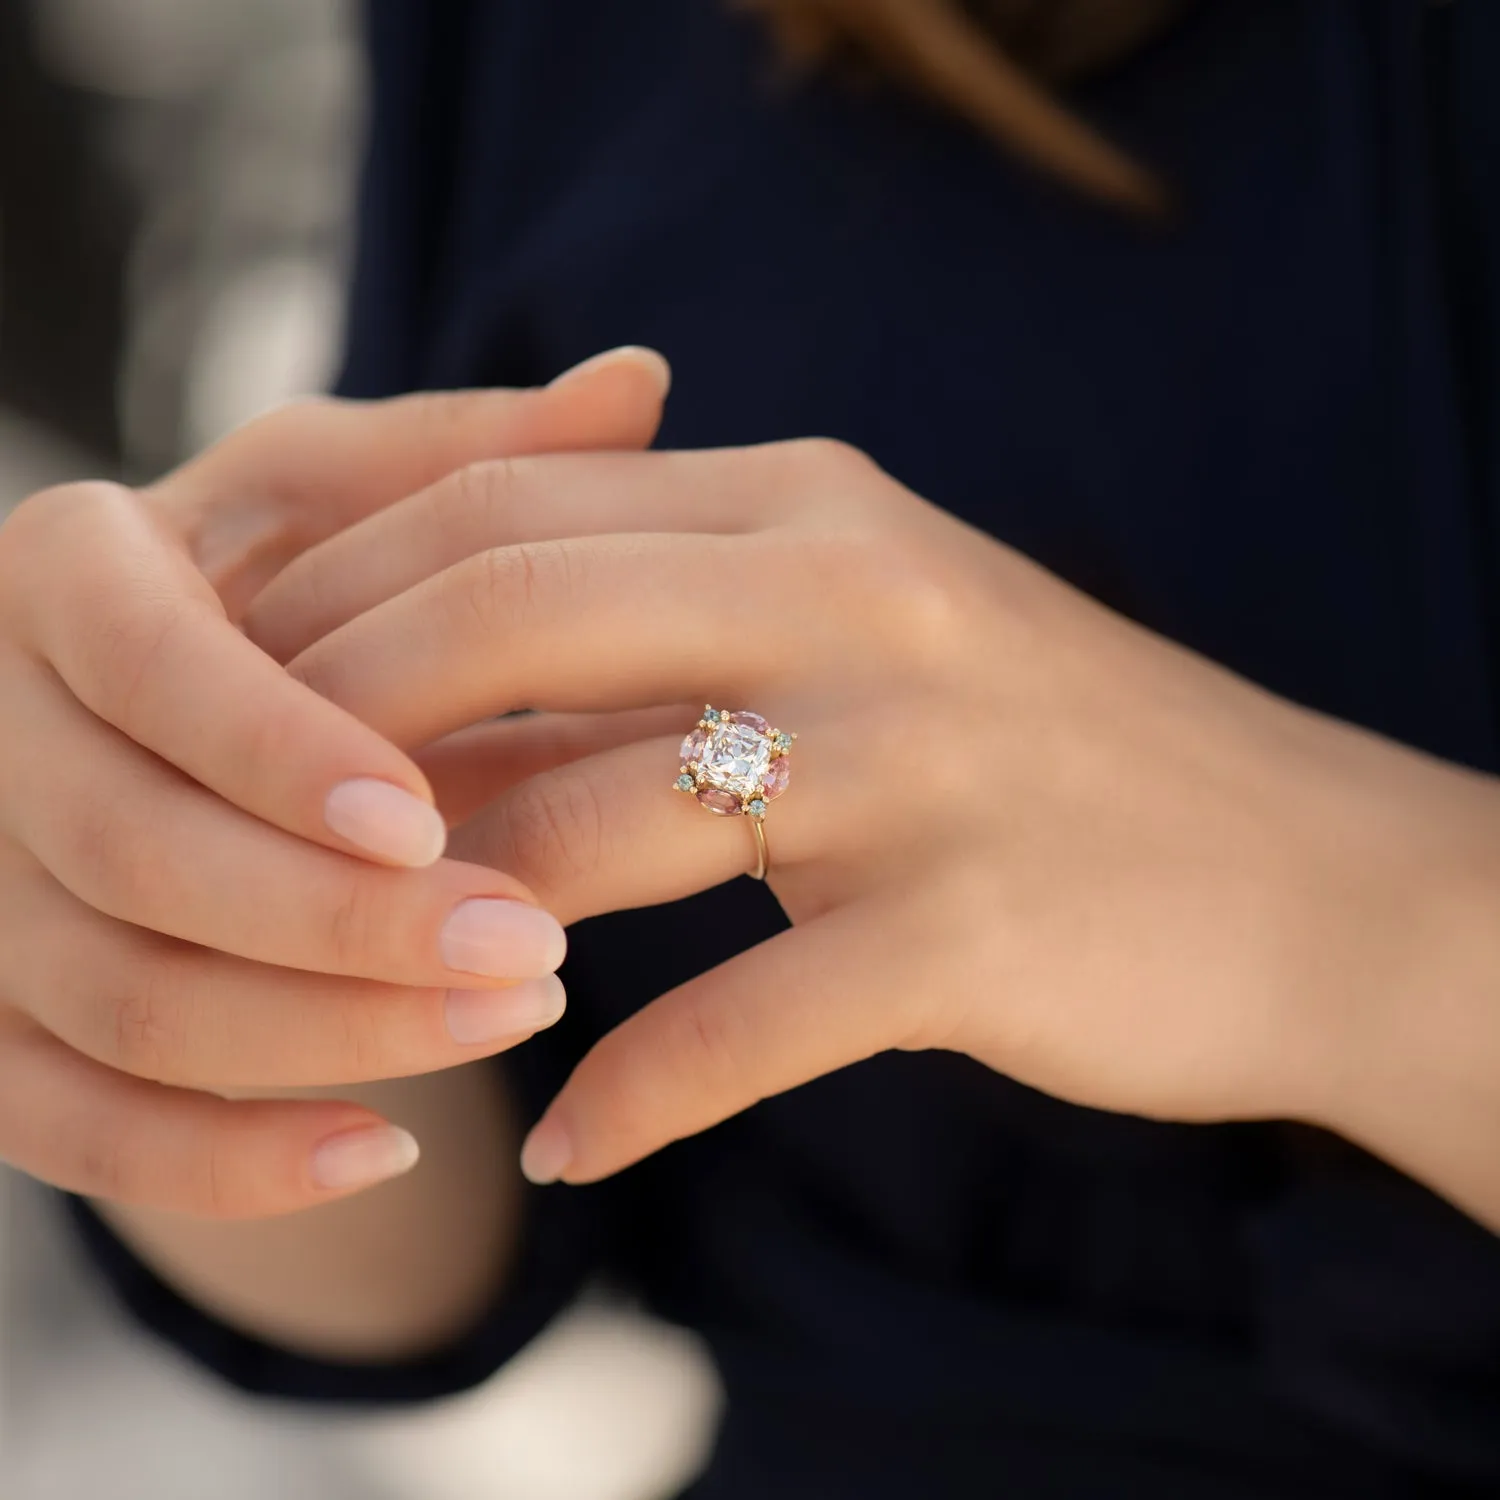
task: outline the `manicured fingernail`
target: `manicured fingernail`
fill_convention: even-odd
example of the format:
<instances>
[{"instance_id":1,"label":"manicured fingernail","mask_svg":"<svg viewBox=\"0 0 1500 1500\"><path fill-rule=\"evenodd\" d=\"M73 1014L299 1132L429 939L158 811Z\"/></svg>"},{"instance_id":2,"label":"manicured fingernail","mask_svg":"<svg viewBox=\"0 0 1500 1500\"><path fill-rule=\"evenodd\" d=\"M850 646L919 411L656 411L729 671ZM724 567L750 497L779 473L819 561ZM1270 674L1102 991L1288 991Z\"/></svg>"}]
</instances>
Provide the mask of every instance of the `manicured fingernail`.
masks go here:
<instances>
[{"instance_id":1,"label":"manicured fingernail","mask_svg":"<svg viewBox=\"0 0 1500 1500\"><path fill-rule=\"evenodd\" d=\"M572 1146L565 1130L557 1120L549 1117L544 1119L531 1131L522 1147L520 1164L523 1175L534 1184L547 1185L556 1182L572 1161Z\"/></svg>"},{"instance_id":2,"label":"manicured fingernail","mask_svg":"<svg viewBox=\"0 0 1500 1500\"><path fill-rule=\"evenodd\" d=\"M331 790L325 804L325 822L333 832L367 852L400 866L426 867L440 858L446 845L447 829L441 816L434 807L396 785L369 777L344 781Z\"/></svg>"},{"instance_id":3,"label":"manicured fingernail","mask_svg":"<svg viewBox=\"0 0 1500 1500\"><path fill-rule=\"evenodd\" d=\"M404 1174L416 1165L421 1151L416 1139L405 1130L388 1124L342 1132L326 1140L313 1151L311 1173L315 1185L327 1191L348 1191L368 1187Z\"/></svg>"},{"instance_id":4,"label":"manicured fingernail","mask_svg":"<svg viewBox=\"0 0 1500 1500\"><path fill-rule=\"evenodd\" d=\"M442 930L440 942L443 962L452 970L491 977L516 979L542 977L560 968L566 953L566 936L560 924L549 913L519 901L477 897L463 902L453 910Z\"/></svg>"},{"instance_id":5,"label":"manicured fingernail","mask_svg":"<svg viewBox=\"0 0 1500 1500\"><path fill-rule=\"evenodd\" d=\"M453 1040L462 1045L482 1045L529 1034L555 1023L564 1013L566 1002L564 986L554 974L496 991L450 989L447 993L445 1007L447 1028Z\"/></svg>"},{"instance_id":6,"label":"manicured fingernail","mask_svg":"<svg viewBox=\"0 0 1500 1500\"><path fill-rule=\"evenodd\" d=\"M672 369L666 358L655 350L641 346L623 346L596 355L565 371L551 382L549 388L555 389L576 378L591 374L607 364L627 360L633 361L648 369L660 384L662 400L670 392L672 381Z\"/></svg>"}]
</instances>

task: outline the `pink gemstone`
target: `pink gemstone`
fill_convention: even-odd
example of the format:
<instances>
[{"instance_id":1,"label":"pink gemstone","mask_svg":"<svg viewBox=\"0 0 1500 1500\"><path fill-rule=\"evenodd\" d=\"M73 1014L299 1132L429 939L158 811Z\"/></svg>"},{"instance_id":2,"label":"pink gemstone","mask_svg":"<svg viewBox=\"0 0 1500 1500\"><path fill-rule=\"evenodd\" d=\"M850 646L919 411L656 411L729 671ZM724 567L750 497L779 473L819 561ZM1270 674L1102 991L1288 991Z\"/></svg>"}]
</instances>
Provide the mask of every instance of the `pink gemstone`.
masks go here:
<instances>
[{"instance_id":1,"label":"pink gemstone","mask_svg":"<svg viewBox=\"0 0 1500 1500\"><path fill-rule=\"evenodd\" d=\"M743 810L740 800L733 793L715 788L708 788L698 793L698 799L701 804L716 814L729 816L742 814Z\"/></svg>"},{"instance_id":2,"label":"pink gemstone","mask_svg":"<svg viewBox=\"0 0 1500 1500\"><path fill-rule=\"evenodd\" d=\"M785 792L789 783L790 769L790 761L788 756L783 755L772 759L762 779L762 797L768 801L774 799Z\"/></svg>"},{"instance_id":3,"label":"pink gemstone","mask_svg":"<svg viewBox=\"0 0 1500 1500\"><path fill-rule=\"evenodd\" d=\"M749 727L762 734L768 734L770 727L768 721L756 713L741 710L731 713L726 716L729 722Z\"/></svg>"},{"instance_id":4,"label":"pink gemstone","mask_svg":"<svg viewBox=\"0 0 1500 1500\"><path fill-rule=\"evenodd\" d=\"M684 740L681 747L681 764L686 765L695 764L701 761L708 742L708 731L698 727L691 731Z\"/></svg>"}]
</instances>

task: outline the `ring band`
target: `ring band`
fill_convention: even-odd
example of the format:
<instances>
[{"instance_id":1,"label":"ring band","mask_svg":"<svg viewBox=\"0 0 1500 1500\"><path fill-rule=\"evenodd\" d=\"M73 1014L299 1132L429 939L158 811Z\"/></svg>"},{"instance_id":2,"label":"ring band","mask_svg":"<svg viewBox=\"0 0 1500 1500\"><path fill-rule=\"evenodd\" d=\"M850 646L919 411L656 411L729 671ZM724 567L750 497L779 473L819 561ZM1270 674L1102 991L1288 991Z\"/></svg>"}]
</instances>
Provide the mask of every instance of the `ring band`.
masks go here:
<instances>
[{"instance_id":1,"label":"ring band","mask_svg":"<svg viewBox=\"0 0 1500 1500\"><path fill-rule=\"evenodd\" d=\"M771 862L763 823L770 803L786 791L790 774L790 754L797 735L773 728L765 718L748 710L725 712L706 705L703 715L682 743L680 772L674 786L678 791L693 795L702 807L719 816L749 817L757 851L756 879L766 880Z\"/></svg>"}]
</instances>

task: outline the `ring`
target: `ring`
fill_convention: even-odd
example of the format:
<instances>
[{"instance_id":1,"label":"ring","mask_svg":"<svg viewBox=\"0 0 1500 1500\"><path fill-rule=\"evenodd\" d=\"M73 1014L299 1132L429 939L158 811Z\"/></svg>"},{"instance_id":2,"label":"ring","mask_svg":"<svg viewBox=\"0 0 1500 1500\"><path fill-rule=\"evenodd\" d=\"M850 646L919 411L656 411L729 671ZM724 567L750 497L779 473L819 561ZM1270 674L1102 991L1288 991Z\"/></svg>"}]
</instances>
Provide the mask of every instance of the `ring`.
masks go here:
<instances>
[{"instance_id":1,"label":"ring","mask_svg":"<svg viewBox=\"0 0 1500 1500\"><path fill-rule=\"evenodd\" d=\"M766 879L770 861L763 824L769 803L787 791L790 771L789 758L796 735L773 728L764 717L749 711L725 712L706 705L703 716L681 744L681 770L675 784L677 791L694 795L701 806L720 816L748 816L757 846L756 880Z\"/></svg>"}]
</instances>

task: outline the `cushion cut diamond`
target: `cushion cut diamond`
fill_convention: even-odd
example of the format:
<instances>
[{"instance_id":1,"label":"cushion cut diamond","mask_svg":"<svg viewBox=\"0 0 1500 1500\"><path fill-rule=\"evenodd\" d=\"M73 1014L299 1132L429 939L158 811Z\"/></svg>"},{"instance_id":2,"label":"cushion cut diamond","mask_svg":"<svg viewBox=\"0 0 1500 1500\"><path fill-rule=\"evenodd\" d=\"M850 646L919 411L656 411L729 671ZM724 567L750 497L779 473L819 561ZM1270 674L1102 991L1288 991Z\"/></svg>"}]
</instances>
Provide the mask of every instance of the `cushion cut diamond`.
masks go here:
<instances>
[{"instance_id":1,"label":"cushion cut diamond","mask_svg":"<svg viewBox=\"0 0 1500 1500\"><path fill-rule=\"evenodd\" d=\"M701 777L706 784L746 797L758 792L762 777L770 762L771 740L751 726L729 722L722 722L713 728L701 760Z\"/></svg>"}]
</instances>

